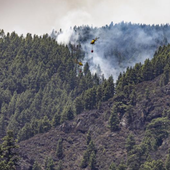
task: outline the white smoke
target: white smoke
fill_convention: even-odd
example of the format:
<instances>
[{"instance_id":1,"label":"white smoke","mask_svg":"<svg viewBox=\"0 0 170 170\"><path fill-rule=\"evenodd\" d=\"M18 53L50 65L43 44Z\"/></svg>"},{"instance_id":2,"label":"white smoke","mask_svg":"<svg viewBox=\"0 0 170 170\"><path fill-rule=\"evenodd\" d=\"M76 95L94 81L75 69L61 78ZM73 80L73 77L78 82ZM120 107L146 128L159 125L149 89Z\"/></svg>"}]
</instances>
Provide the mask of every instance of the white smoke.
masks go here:
<instances>
[{"instance_id":1,"label":"white smoke","mask_svg":"<svg viewBox=\"0 0 170 170\"><path fill-rule=\"evenodd\" d=\"M99 71L98 65L100 66L102 73L107 79L111 74L116 81L118 76L122 72L126 70L127 67L133 66L137 63L141 62L142 64L147 58L151 59L154 53L160 45L166 44L170 38L170 29L168 25L165 32L165 27L155 29L155 26L151 27L146 25L142 26L137 24L126 23L122 23L113 25L115 24L112 23L108 26L97 28L90 27L88 26L74 27L74 29L70 29L63 32L57 36L57 42L66 44L70 43L77 45L80 41L82 49L85 53L85 56L82 62L84 65L87 61L89 63L90 69L93 74ZM91 45L90 43L92 39L97 37L101 37L96 41L95 45ZM92 48L94 52L91 53Z\"/></svg>"},{"instance_id":2,"label":"white smoke","mask_svg":"<svg viewBox=\"0 0 170 170\"><path fill-rule=\"evenodd\" d=\"M72 36L73 32L73 30L72 29L68 29L64 31L59 33L57 37L57 39L56 39L59 44L64 44L65 45L69 44L71 36Z\"/></svg>"}]
</instances>

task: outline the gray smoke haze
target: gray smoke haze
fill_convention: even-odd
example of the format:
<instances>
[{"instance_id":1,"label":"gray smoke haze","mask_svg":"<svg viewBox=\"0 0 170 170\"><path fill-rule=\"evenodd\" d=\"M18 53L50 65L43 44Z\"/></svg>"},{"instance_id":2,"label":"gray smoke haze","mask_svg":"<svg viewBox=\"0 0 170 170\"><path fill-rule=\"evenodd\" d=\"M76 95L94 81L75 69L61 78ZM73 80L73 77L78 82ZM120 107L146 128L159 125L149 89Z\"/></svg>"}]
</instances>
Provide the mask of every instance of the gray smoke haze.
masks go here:
<instances>
[{"instance_id":1,"label":"gray smoke haze","mask_svg":"<svg viewBox=\"0 0 170 170\"><path fill-rule=\"evenodd\" d=\"M116 80L120 72L125 71L127 67L133 66L137 63L141 62L142 64L147 58L151 59L156 51L161 45L165 45L169 43L170 37L170 26L168 25L159 26L159 25L154 26L146 25L142 25L127 23L121 22L123 23L115 24L111 23L109 26L107 25L103 27L97 28L87 26L75 27L63 32L60 34L56 35L56 40L60 43L69 44L67 43L76 44L81 43L82 48L85 53L85 58L83 59L83 63L88 62L90 66L91 73L96 73L98 70L98 65L99 65L103 74L107 79L111 74L115 80ZM91 40L96 37L100 37L96 42L94 46L90 45ZM93 47L94 53L90 53Z\"/></svg>"},{"instance_id":2,"label":"gray smoke haze","mask_svg":"<svg viewBox=\"0 0 170 170\"><path fill-rule=\"evenodd\" d=\"M50 1L44 0L0 0L0 29L4 29L6 33L14 31L20 34L24 34L29 33L41 35L50 32L54 28L58 31L60 28L65 29L75 25L91 25L95 26L100 27L113 21L116 23L123 21L136 23L157 24L165 23L169 22L170 10L169 11L170 1L168 0L113 0L50 0Z\"/></svg>"},{"instance_id":3,"label":"gray smoke haze","mask_svg":"<svg viewBox=\"0 0 170 170\"><path fill-rule=\"evenodd\" d=\"M52 29L59 30L60 28L63 30L63 34L61 34L57 37L57 41L65 44L69 41L73 43L81 40L82 47L86 54L84 61L90 61L91 71L95 73L98 63L107 78L112 73L115 79L116 79L119 72L125 70L126 66L134 65L135 62L143 62L147 58L152 56L154 52L153 52L157 47L163 41L162 37L164 37L164 31L153 30L153 33L149 34L144 29L140 27L133 31L133 35L129 39L125 33L127 34L120 25L114 26L111 30L107 29L103 30L102 26L113 21L116 23L123 21L136 23L155 24L168 23L169 21L170 12L169 8L170 4L169 0L114 0L49 0L51 1L43 0L0 0L0 29L4 29L5 32L10 32L14 31L19 34L24 34L28 33L41 35L46 33L50 33ZM70 31L70 28L75 26L88 25L93 28L87 31L87 33L80 29L79 33L74 30ZM94 48L94 53L91 55L91 47L89 43L91 39L96 37L101 36ZM85 37L88 32L90 34L86 41L82 40L83 36ZM98 29L94 29L95 26L99 27ZM167 35L168 43L170 39ZM146 45L151 43L152 46ZM132 34L130 30L130 36Z\"/></svg>"}]
</instances>

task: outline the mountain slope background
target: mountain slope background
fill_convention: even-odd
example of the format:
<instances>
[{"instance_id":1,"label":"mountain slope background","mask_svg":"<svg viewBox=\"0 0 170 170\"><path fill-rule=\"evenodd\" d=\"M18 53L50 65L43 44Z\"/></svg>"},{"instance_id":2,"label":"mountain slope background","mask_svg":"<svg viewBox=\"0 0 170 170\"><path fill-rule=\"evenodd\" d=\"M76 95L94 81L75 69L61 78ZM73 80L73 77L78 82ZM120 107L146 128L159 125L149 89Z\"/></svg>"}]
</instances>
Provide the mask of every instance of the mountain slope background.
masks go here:
<instances>
[{"instance_id":1,"label":"mountain slope background","mask_svg":"<svg viewBox=\"0 0 170 170\"><path fill-rule=\"evenodd\" d=\"M115 84L112 76L105 79L101 72L93 73L91 63L86 61L86 52L84 48L83 40L78 41L74 44L62 45L57 42L47 34L40 37L28 33L26 37L18 36L15 32L5 34L3 30L0 31L0 71L0 89L1 93L0 104L0 131L1 139L6 135L6 131L12 129L20 144L19 154L21 157L18 169L33 169L36 165L40 169L47 169L48 160L54 163L55 168L72 169L108 169L115 166L119 169L151 169L158 167L161 169L167 169L169 156L169 94L170 62L170 45L166 45L169 39L165 37L155 44L159 46L160 41L164 46L153 52L152 59L146 59L143 64L137 63L132 67L127 67L126 71L119 73ZM75 58L84 62L83 69L76 65ZM119 63L126 63L129 56L121 61ZM144 46L138 46L136 51L144 49ZM129 46L129 51L133 54L131 49ZM118 54L117 59L122 58ZM111 48L114 52L116 48ZM97 46L95 50L97 54ZM166 26L158 28L161 29Z\"/></svg>"},{"instance_id":2,"label":"mountain slope background","mask_svg":"<svg viewBox=\"0 0 170 170\"><path fill-rule=\"evenodd\" d=\"M130 105L128 103L129 99L125 96L119 95L102 104L100 109L89 111L84 111L73 120L67 122L44 134L39 134L34 137L20 143L20 148L19 152L22 158L22 167L31 167L34 161L32 160L36 160L44 166L42 163L46 157L52 157L57 168L60 159L56 155L57 143L61 137L63 141L63 158L62 156L63 169L83 169L80 167L83 157L89 146L87 143L87 137L90 130L91 134L91 140L94 144L96 149L96 169L108 169L113 161L118 168L122 164L127 168L136 170L139 169L145 169L142 167L150 163L150 168L154 169L153 163L156 166L161 163L160 167L165 168L166 164L165 164L168 157L169 141L170 124L169 119L169 95L170 85L168 84L162 87L158 85L160 81L160 77L153 79L155 80L140 83L135 86L137 95L136 103L130 113L128 109ZM112 114L113 107L118 107L119 111L117 115L119 118L119 130L115 131L111 131L110 126L110 118ZM128 138L131 133L135 141L130 145L132 150L128 150ZM149 89L149 95L147 99L146 97L145 89ZM129 120L129 114L132 114L134 120ZM88 165L85 169L90 169ZM151 161L155 160L155 162Z\"/></svg>"}]
</instances>

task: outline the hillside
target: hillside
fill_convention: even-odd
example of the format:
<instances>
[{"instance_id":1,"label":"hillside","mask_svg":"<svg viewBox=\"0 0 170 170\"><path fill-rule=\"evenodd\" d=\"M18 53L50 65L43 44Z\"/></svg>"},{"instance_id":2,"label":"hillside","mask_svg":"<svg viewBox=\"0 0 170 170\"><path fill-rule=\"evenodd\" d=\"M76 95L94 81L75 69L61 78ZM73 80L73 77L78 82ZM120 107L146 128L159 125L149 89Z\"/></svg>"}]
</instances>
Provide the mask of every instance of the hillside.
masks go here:
<instances>
[{"instance_id":1,"label":"hillside","mask_svg":"<svg viewBox=\"0 0 170 170\"><path fill-rule=\"evenodd\" d=\"M63 169L77 170L80 169L80 164L84 153L87 149L87 137L88 131L91 131L91 138L97 151L96 154L96 169L108 169L112 161L118 166L122 160L125 164L130 157L125 146L129 134L133 134L137 147L145 150L144 145L149 145L152 147L148 148L148 152L143 153L139 150L136 150L136 155L141 154L142 158L137 156L136 161L140 161L142 164L150 154L151 159L156 160L160 159L165 161L170 147L169 136L163 136L159 139L161 143L154 143L154 141L158 136L154 136L154 130L162 129L161 134L165 131L168 133L170 132L169 116L170 84L162 87L158 85L160 81L160 76L153 80L140 83L135 87L137 95L136 104L133 108L133 121L129 124L127 111L120 119L120 130L111 132L109 126L109 120L111 109L122 96L116 96L103 104L99 110L85 111L78 115L74 120L66 122L44 134L40 134L26 141L19 143L20 147L19 151L22 156L22 161L21 159L23 169L27 169L36 159L43 168L43 163L46 157L52 157L57 167L59 160L56 156L57 141L61 138L63 139L63 153L64 155L62 159L63 165ZM138 166L132 167L136 160L131 160L128 164L128 166L135 170L139 168ZM145 89L149 89L149 95L146 99ZM165 124L166 122L166 127L161 127ZM149 140L150 144L145 141Z\"/></svg>"},{"instance_id":2,"label":"hillside","mask_svg":"<svg viewBox=\"0 0 170 170\"><path fill-rule=\"evenodd\" d=\"M135 170L155 169L163 170L169 166L168 162L170 158L169 146L170 116L169 102L170 86L169 82L170 78L170 45L159 47L159 50L155 52L151 60L147 58L143 64L137 63L132 67L127 67L126 71L120 73L115 84L112 75L107 80L100 74L92 74L90 70L90 65L86 61L81 69L75 60L82 61L85 55L81 45L74 50L69 50L76 46L68 45L61 45L46 34L40 37L28 33L26 37L18 36L15 32L6 34L1 29L0 48L0 90L1 94L0 99L0 137L1 141L8 138L2 138L9 133L6 132L11 129L14 134L14 138L18 140L20 160L17 170L38 169L52 170L57 169L90 169L92 170L113 169L116 165L118 170L122 170L126 169ZM6 148L0 145L0 153L3 153L0 159L0 168L3 163Z\"/></svg>"},{"instance_id":3,"label":"hillside","mask_svg":"<svg viewBox=\"0 0 170 170\"><path fill-rule=\"evenodd\" d=\"M144 65L137 64L134 68L128 68L126 73L120 74L119 78L117 82L116 93L113 98L106 102L102 103L100 109L89 111L84 111L73 120L63 124L43 135L36 136L28 141L21 142L20 144L22 149L20 150L21 154L28 153L28 157L41 162L48 156L53 158L56 165L58 165L59 160L56 156L56 149L60 136L63 140L63 153L64 155L62 159L64 169L82 169L80 166L86 152L89 148L87 141L88 132L90 131L92 140L96 149L96 169L108 169L112 161L119 167L124 165L134 170L141 169L141 170L149 168L154 170L158 165L159 169L164 168L168 153L169 145L169 133L170 129L169 114L169 95L170 91L169 76L169 71L166 69L169 64L169 50L170 46L168 45L155 54L152 60L146 60ZM34 144L34 148L39 144L40 155L36 157L28 150ZM26 145L30 146L27 150L23 150ZM157 60L161 61L157 66L155 64ZM42 139L42 145L38 142L41 137ZM47 149L49 152L44 153ZM136 70L135 75L133 70ZM133 79L137 76L138 79ZM30 163L27 157L28 164ZM118 119L118 122L114 121Z\"/></svg>"},{"instance_id":4,"label":"hillside","mask_svg":"<svg viewBox=\"0 0 170 170\"><path fill-rule=\"evenodd\" d=\"M96 108L101 101L105 101L114 94L107 91L101 93L108 95L103 95L103 98L96 97L95 101L91 100L92 97L92 92L96 93L98 86L101 90L107 86L113 86L110 90L114 90L113 80L111 76L110 79L106 80L102 76L96 74L92 75L89 69L88 63L85 63L81 69L75 61L76 60L82 60L83 57L81 49L75 52L74 55L71 54L68 47L63 45L59 45L56 41L50 38L47 34L40 37L29 34L25 37L19 36L14 32L10 34L8 32L6 35L2 29L0 35L1 35L0 42L0 80L1 78L0 87L1 96L0 99L0 137L2 138L5 134L6 130L13 130L19 141L27 139L38 133L46 132L52 127L64 122L66 120L71 120L77 114L85 109ZM90 99L91 103L89 106L89 101Z\"/></svg>"}]
</instances>

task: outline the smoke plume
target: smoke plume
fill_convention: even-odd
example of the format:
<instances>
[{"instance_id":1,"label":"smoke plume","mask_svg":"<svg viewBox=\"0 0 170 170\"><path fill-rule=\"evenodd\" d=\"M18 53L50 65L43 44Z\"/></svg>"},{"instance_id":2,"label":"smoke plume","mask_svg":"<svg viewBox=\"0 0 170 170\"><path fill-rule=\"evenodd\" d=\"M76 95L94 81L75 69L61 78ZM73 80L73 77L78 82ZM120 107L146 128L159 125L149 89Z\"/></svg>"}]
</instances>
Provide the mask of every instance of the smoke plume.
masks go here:
<instances>
[{"instance_id":1,"label":"smoke plume","mask_svg":"<svg viewBox=\"0 0 170 170\"><path fill-rule=\"evenodd\" d=\"M114 25L112 21L110 24L102 27L96 28L88 26L82 26L71 28L62 32L58 33L55 38L60 43L68 44L69 43L75 44L75 45L80 43L83 51L84 51L85 55L82 62L84 63L87 62L89 63L91 72L94 73L98 72L99 66L100 66L102 72L107 79L111 74L113 77L115 81L121 72L125 71L127 67L135 66L135 63L139 63L139 62L143 63L147 58L151 59L156 51L160 46L165 45L170 42L170 27L168 24L160 26L158 25L143 25L127 23L122 22ZM97 37L101 37L95 42L95 45L91 45L90 43L92 39ZM91 53L92 48L94 52Z\"/></svg>"}]
</instances>

